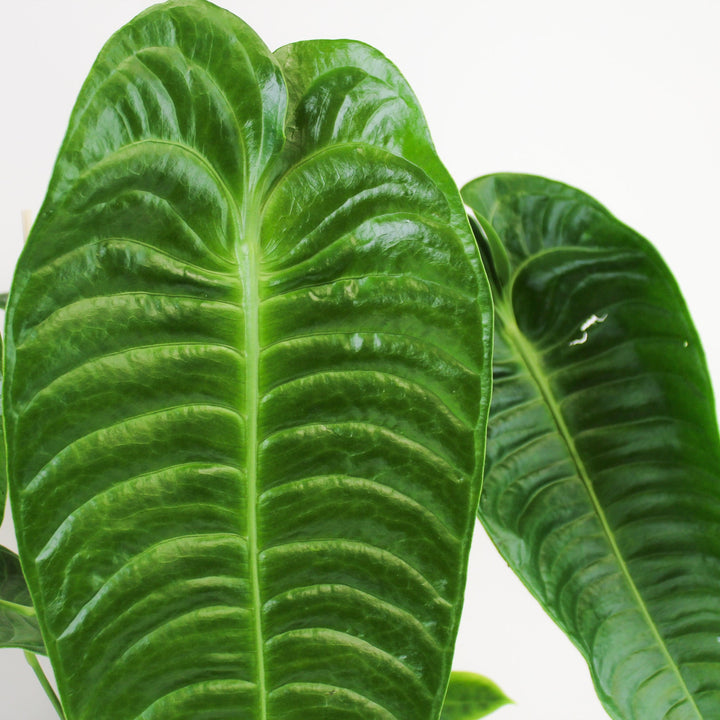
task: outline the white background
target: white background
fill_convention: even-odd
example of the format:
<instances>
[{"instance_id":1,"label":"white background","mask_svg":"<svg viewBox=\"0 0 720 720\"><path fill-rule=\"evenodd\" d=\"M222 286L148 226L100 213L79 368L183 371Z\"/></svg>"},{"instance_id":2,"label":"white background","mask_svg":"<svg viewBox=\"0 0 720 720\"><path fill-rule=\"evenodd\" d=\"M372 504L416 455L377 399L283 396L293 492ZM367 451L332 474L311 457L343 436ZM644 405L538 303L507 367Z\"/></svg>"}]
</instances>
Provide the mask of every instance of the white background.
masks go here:
<instances>
[{"instance_id":1,"label":"white background","mask_svg":"<svg viewBox=\"0 0 720 720\"><path fill-rule=\"evenodd\" d=\"M248 22L272 49L298 39L348 36L377 46L400 67L421 101L439 153L459 185L487 172L514 171L542 174L582 188L604 203L614 214L653 241L675 273L702 338L715 386L720 380L720 328L716 325L720 282L718 277L720 129L720 0L608 0L588 2L554 0L398 1L223 0L222 4ZM0 116L0 289L7 289L21 244L21 208L38 210L76 94L96 55L108 36L148 4L143 0L26 0L3 4L0 70L2 105ZM516 703L495 713L496 720L608 720L596 699L582 658L515 579L479 529L471 558L468 591L454 666L492 676ZM0 650L0 719L49 720L55 716L18 651ZM0 541L15 546L7 519Z\"/></svg>"}]
</instances>

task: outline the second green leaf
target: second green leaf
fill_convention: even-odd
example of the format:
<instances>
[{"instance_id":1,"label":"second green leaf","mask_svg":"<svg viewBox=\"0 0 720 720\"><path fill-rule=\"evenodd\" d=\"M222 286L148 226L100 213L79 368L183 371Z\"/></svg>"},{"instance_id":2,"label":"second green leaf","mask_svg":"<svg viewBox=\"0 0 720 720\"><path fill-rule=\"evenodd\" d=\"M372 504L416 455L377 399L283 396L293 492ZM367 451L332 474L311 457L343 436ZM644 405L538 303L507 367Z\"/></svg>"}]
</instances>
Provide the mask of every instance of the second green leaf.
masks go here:
<instances>
[{"instance_id":1,"label":"second green leaf","mask_svg":"<svg viewBox=\"0 0 720 720\"><path fill-rule=\"evenodd\" d=\"M720 700L720 450L713 397L702 348L675 280L651 245L582 191L538 177L506 174L481 178L464 187L463 197L478 219L477 234L491 277L496 310L494 386L480 518L507 561L588 660L598 694L611 716L619 720L715 720Z\"/></svg>"}]
</instances>

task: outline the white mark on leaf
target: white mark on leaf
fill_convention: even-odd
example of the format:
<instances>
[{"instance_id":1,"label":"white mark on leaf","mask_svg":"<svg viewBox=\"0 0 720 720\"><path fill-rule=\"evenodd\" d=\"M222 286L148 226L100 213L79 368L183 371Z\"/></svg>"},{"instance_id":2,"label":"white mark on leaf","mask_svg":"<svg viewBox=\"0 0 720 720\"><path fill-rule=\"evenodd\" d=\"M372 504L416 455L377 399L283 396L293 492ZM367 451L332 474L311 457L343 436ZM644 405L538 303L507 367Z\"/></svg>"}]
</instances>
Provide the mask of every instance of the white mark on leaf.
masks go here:
<instances>
[{"instance_id":1,"label":"white mark on leaf","mask_svg":"<svg viewBox=\"0 0 720 720\"><path fill-rule=\"evenodd\" d=\"M583 334L579 337L569 342L569 346L573 346L585 343L588 339L588 330L596 324L604 322L607 318L607 314L600 316L593 314L583 322L579 329Z\"/></svg>"}]
</instances>

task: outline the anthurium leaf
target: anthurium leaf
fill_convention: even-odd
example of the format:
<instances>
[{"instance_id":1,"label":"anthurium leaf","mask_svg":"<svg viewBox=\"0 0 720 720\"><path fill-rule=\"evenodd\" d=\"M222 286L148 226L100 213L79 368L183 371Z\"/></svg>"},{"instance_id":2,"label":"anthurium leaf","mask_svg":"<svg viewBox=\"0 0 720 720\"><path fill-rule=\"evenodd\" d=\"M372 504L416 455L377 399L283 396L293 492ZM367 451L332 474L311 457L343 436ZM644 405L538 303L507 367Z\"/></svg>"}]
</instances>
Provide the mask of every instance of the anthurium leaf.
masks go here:
<instances>
[{"instance_id":1,"label":"anthurium leaf","mask_svg":"<svg viewBox=\"0 0 720 720\"><path fill-rule=\"evenodd\" d=\"M11 497L20 551L68 720L201 718L417 720L439 717L459 616L470 535L478 497L489 396L492 320L488 287L459 196L436 157L416 101L398 73L379 53L352 41L291 46L274 57L242 21L208 3L195 0L152 7L115 35L100 54L77 101L46 198L18 266L8 305L5 400Z\"/></svg>"},{"instance_id":2,"label":"anthurium leaf","mask_svg":"<svg viewBox=\"0 0 720 720\"><path fill-rule=\"evenodd\" d=\"M720 450L712 391L700 342L674 279L652 246L585 194L564 185L528 175L498 175L478 179L463 188L464 197L485 229L477 233L492 270L496 311L494 378L485 483L479 516L505 558L588 660L599 696L612 717L627 720L712 720L720 707ZM510 268L505 282L493 262L499 253L500 266Z\"/></svg>"},{"instance_id":3,"label":"anthurium leaf","mask_svg":"<svg viewBox=\"0 0 720 720\"><path fill-rule=\"evenodd\" d=\"M502 706L511 702L498 687L495 683L485 677L470 672L452 672L441 715L441 720L478 720L488 715Z\"/></svg>"},{"instance_id":4,"label":"anthurium leaf","mask_svg":"<svg viewBox=\"0 0 720 720\"><path fill-rule=\"evenodd\" d=\"M18 556L7 548L0 546L0 648L21 648L37 653L46 654L44 643L20 564Z\"/></svg>"}]
</instances>

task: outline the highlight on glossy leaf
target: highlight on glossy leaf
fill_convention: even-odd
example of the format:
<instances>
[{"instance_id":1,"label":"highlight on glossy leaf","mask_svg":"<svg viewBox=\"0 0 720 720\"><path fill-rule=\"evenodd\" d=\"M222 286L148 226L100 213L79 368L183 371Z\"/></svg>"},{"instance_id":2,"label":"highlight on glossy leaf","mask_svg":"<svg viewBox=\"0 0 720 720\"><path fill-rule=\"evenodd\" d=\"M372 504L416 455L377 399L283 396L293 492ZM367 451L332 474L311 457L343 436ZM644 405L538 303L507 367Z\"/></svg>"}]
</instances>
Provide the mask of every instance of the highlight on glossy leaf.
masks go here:
<instances>
[{"instance_id":1,"label":"highlight on glossy leaf","mask_svg":"<svg viewBox=\"0 0 720 720\"><path fill-rule=\"evenodd\" d=\"M476 234L491 277L496 315L493 397L489 424L486 469L479 517L506 560L588 660L598 694L611 716L619 720L712 720L720 706L720 451L713 395L700 342L674 278L651 245L586 194L565 185L534 176L503 174L480 178L463 188L464 200L476 215Z\"/></svg>"},{"instance_id":2,"label":"highlight on glossy leaf","mask_svg":"<svg viewBox=\"0 0 720 720\"><path fill-rule=\"evenodd\" d=\"M459 194L436 156L416 100L401 75L378 51L353 41L302 42L271 53L241 20L202 0L179 0L149 9L117 33L101 52L77 100L45 200L18 265L7 311L5 410L11 498L20 551L68 720L147 720L158 717L432 720L439 715L460 613L469 545L480 486L491 369L492 316L489 290Z\"/></svg>"},{"instance_id":3,"label":"highlight on glossy leaf","mask_svg":"<svg viewBox=\"0 0 720 720\"><path fill-rule=\"evenodd\" d=\"M478 720L490 714L499 708L511 702L494 682L483 676L472 673L453 671L451 675L440 720Z\"/></svg>"}]
</instances>

